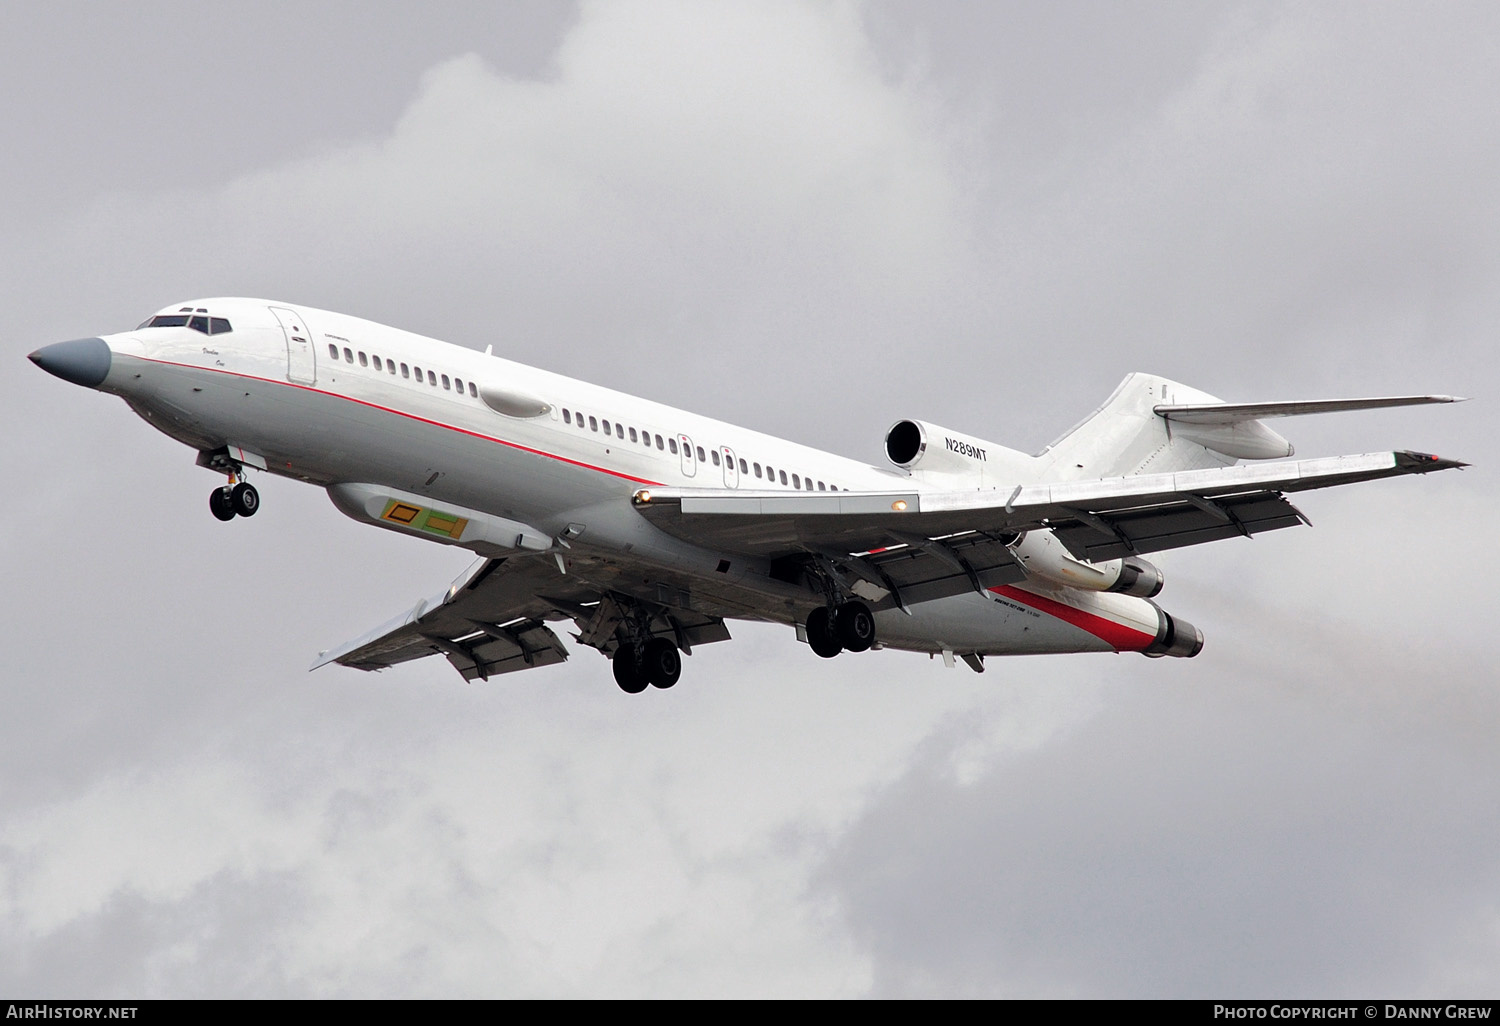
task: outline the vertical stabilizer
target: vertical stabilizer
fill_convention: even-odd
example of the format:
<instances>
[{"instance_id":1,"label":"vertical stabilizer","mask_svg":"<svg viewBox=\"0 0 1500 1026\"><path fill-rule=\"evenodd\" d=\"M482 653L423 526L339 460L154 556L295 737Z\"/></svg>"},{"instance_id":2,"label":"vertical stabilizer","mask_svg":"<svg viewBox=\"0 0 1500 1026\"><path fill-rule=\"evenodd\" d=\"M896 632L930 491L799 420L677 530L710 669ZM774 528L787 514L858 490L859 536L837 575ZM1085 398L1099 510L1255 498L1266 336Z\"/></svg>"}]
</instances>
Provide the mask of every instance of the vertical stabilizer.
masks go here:
<instances>
[{"instance_id":1,"label":"vertical stabilizer","mask_svg":"<svg viewBox=\"0 0 1500 1026\"><path fill-rule=\"evenodd\" d=\"M1227 466L1235 462L1234 457L1217 452L1172 429L1167 420L1155 413L1157 405L1220 403L1216 397L1165 378L1138 372L1127 376L1103 405L1037 455L1043 481L1124 476L1148 473L1162 473Z\"/></svg>"}]
</instances>

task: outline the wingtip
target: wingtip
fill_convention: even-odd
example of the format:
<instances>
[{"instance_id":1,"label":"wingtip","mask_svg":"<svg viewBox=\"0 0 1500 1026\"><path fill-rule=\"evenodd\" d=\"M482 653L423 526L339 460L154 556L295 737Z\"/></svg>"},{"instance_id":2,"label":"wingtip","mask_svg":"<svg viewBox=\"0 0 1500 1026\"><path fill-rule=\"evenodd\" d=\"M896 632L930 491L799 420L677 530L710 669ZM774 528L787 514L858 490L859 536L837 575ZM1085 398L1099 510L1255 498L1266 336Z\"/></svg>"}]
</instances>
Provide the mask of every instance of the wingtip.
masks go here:
<instances>
[{"instance_id":1,"label":"wingtip","mask_svg":"<svg viewBox=\"0 0 1500 1026\"><path fill-rule=\"evenodd\" d=\"M1417 473L1426 473L1439 470L1452 469L1462 469L1471 465L1466 462L1444 458L1433 454L1408 451L1394 453L1398 466L1407 471Z\"/></svg>"}]
</instances>

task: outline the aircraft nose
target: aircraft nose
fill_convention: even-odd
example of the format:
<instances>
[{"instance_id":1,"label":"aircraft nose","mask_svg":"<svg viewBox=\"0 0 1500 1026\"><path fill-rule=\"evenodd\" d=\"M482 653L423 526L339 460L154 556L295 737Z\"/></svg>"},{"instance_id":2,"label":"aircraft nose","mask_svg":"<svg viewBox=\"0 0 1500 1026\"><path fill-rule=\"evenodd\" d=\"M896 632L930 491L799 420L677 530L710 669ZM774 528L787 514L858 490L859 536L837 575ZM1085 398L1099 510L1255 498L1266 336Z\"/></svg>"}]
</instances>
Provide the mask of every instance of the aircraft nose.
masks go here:
<instances>
[{"instance_id":1,"label":"aircraft nose","mask_svg":"<svg viewBox=\"0 0 1500 1026\"><path fill-rule=\"evenodd\" d=\"M61 342L46 346L29 354L29 359L44 370L62 379L85 387L96 388L104 381L110 369L113 354L109 346L102 338L94 337Z\"/></svg>"}]
</instances>

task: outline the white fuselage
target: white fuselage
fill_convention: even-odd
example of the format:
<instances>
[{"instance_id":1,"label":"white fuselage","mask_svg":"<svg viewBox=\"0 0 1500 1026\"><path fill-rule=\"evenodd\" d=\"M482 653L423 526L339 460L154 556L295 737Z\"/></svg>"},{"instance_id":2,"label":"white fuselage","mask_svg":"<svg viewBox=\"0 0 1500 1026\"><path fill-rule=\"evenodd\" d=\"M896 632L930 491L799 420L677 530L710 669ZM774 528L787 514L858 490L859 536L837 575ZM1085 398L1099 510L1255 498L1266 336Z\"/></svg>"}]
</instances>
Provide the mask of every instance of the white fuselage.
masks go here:
<instances>
[{"instance_id":1,"label":"white fuselage","mask_svg":"<svg viewBox=\"0 0 1500 1026\"><path fill-rule=\"evenodd\" d=\"M102 390L118 394L159 430L203 452L231 446L258 456L269 472L326 487L354 482L376 484L529 525L548 537L583 527L574 544L607 562L610 552L649 553L661 566L660 577L741 617L796 624L822 599L774 578L765 563L737 556L733 576L715 573L723 554L664 535L632 510L631 495L642 486L871 491L912 484L908 472L881 468L567 377L349 316L256 299L210 299L190 304L232 324L228 333L204 334L186 326L148 327L103 337L113 356ZM1061 587L1034 578L1023 584L877 612L881 645L927 652L1013 653L1144 650L1157 637L1161 615L1154 603L1140 597Z\"/></svg>"}]
</instances>

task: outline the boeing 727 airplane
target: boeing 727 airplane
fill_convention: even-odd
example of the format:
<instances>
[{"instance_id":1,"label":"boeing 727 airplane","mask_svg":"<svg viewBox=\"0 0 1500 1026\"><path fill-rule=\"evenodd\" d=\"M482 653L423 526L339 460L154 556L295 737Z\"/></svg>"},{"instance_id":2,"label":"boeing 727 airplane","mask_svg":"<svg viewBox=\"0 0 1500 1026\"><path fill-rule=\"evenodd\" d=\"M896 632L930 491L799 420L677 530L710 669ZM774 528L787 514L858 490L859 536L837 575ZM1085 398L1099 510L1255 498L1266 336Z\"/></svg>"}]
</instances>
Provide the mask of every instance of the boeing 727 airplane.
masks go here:
<instances>
[{"instance_id":1,"label":"boeing 727 airplane","mask_svg":"<svg viewBox=\"0 0 1500 1026\"><path fill-rule=\"evenodd\" d=\"M363 523L472 551L481 559L451 587L315 661L371 670L442 654L467 681L564 661L569 653L550 625L572 621L576 641L611 658L615 680L626 692L672 687L693 647L729 639L728 619L785 623L821 657L882 647L925 652L983 671L986 655L1116 651L1192 658L1203 648L1202 632L1155 604L1164 577L1144 554L1306 523L1285 493L1465 465L1412 451L1291 461L1292 446L1264 422L1278 417L1454 401L1439 395L1233 404L1161 377L1131 373L1096 412L1035 456L921 420L899 419L884 436L889 467L876 467L515 362L344 315L266 300L221 297L169 307L130 331L45 346L29 358L58 378L119 396L148 423L198 452L197 463L227 477L208 502L220 521L256 514L261 500L247 473L272 473L324 488L339 511Z\"/></svg>"}]
</instances>

